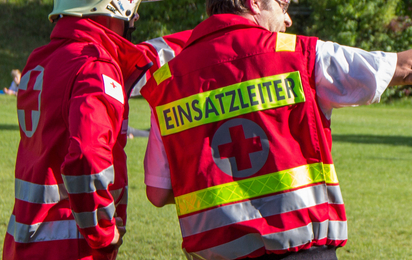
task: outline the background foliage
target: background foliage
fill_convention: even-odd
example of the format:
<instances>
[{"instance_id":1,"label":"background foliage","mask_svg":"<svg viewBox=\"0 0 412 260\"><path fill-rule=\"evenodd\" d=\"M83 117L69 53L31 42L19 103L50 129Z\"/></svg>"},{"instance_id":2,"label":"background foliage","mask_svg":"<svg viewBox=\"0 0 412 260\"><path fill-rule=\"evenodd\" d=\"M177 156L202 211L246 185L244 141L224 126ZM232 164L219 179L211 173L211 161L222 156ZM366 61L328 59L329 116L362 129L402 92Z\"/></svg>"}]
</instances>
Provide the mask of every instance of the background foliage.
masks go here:
<instances>
[{"instance_id":1,"label":"background foliage","mask_svg":"<svg viewBox=\"0 0 412 260\"><path fill-rule=\"evenodd\" d=\"M412 12L412 0L406 0L320 0L316 1L304 0L300 0L299 8L303 8L307 11L305 16L302 12L296 14L295 19L299 24L293 29L300 33L306 35L314 35L323 40L334 41L344 45L358 47L370 51L381 50L391 52L397 52L412 48L412 21L409 16ZM397 99L408 97L411 93L411 87L407 86L388 89L382 96L382 101L390 101Z\"/></svg>"},{"instance_id":2,"label":"background foliage","mask_svg":"<svg viewBox=\"0 0 412 260\"><path fill-rule=\"evenodd\" d=\"M288 31L293 33L316 36L325 41L335 41L345 45L354 46L370 51L379 50L394 52L410 49L412 36L412 21L409 16L412 12L412 0L299 0L299 4L292 2L289 13L295 23ZM33 49L48 42L50 33L54 25L48 22L47 16L53 8L53 0L0 0L0 59L0 84L1 88L9 86L11 81L10 71L15 68L23 68L27 58ZM142 3L139 10L141 19L133 36L136 43L164 35L193 28L207 17L205 10L205 0L164 0L156 3ZM393 88L384 93L382 99L386 101L407 97L412 93L410 86Z\"/></svg>"},{"instance_id":3,"label":"background foliage","mask_svg":"<svg viewBox=\"0 0 412 260\"><path fill-rule=\"evenodd\" d=\"M412 191L411 187L412 179L410 162L412 158L412 118L407 116L412 108L412 102L404 101L389 105L379 104L355 108L338 109L334 111L332 129L334 143L332 152L347 212L349 236L348 244L337 251L339 260L390 260L412 259L412 220L410 216ZM171 205L159 209L150 204L146 198L143 171L143 159L148 138L134 138L127 141L126 152L128 157L129 185L127 232L117 260L184 260L185 258L181 249L181 239L175 207ZM3 242L14 201L14 169L19 137L19 128L16 114L15 97L0 95L0 102L2 106L0 120L0 183L0 256L3 246ZM150 110L144 98L135 98L130 101L130 125L139 129L147 129L150 125Z\"/></svg>"}]
</instances>

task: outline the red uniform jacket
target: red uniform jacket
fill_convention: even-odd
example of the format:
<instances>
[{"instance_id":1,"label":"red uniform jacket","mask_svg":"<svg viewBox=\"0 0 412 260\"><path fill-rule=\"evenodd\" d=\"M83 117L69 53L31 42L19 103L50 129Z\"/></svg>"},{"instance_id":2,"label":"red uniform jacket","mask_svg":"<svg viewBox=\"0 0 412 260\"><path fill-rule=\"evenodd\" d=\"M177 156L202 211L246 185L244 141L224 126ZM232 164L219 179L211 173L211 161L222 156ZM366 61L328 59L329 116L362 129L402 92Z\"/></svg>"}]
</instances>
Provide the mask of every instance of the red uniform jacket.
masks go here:
<instances>
[{"instance_id":1,"label":"red uniform jacket","mask_svg":"<svg viewBox=\"0 0 412 260\"><path fill-rule=\"evenodd\" d=\"M149 102L155 112L170 166L171 179L183 238L183 248L189 254L206 259L235 259L273 253L278 254L310 248L314 245L344 246L347 238L346 216L342 198L331 155L330 123L319 110L314 82L314 67L316 55L316 38L270 32L246 19L236 15L223 14L212 16L194 29L186 46L178 56L154 73L154 80L140 91Z\"/></svg>"},{"instance_id":2,"label":"red uniform jacket","mask_svg":"<svg viewBox=\"0 0 412 260\"><path fill-rule=\"evenodd\" d=\"M17 157L15 176L15 203L5 239L3 254L3 259L115 259L116 252L106 248L113 240L115 225L114 214L126 221L127 185L126 155L123 149L126 143L126 137L128 114L128 89L124 87L125 80L130 88L146 70L150 63L140 49L113 32L89 20L72 17L65 17L58 21L51 35L51 42L46 46L36 49L30 56L24 69L17 100L17 105L21 136Z\"/></svg>"},{"instance_id":3,"label":"red uniform jacket","mask_svg":"<svg viewBox=\"0 0 412 260\"><path fill-rule=\"evenodd\" d=\"M154 72L181 52L185 44L188 40L191 34L191 30L184 31L149 40L145 42L139 44L139 48L143 48L146 50L145 54L153 63L153 65L136 85L132 91L131 96L136 96L140 95L140 90L149 80L152 76Z\"/></svg>"}]
</instances>

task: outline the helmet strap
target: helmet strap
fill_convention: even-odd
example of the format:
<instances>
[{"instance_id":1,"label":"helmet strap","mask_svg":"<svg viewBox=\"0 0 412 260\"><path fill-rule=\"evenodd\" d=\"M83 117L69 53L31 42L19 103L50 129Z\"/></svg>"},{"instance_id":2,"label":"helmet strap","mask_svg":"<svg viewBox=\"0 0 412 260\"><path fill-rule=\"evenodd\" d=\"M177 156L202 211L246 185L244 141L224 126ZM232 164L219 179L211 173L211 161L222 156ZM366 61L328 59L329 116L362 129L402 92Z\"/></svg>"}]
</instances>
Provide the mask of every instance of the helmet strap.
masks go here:
<instances>
[{"instance_id":1,"label":"helmet strap","mask_svg":"<svg viewBox=\"0 0 412 260\"><path fill-rule=\"evenodd\" d=\"M130 27L130 22L126 21L125 22L123 37L127 40L131 42L132 42L132 34L135 30L136 29L133 25L133 27Z\"/></svg>"}]
</instances>

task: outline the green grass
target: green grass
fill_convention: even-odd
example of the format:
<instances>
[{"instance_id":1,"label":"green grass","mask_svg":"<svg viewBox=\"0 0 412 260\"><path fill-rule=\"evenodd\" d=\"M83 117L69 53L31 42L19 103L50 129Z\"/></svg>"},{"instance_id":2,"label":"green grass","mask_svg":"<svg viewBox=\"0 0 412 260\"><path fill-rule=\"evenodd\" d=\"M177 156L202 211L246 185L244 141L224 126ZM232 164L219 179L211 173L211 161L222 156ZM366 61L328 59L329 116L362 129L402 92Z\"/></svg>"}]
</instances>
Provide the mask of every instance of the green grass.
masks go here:
<instances>
[{"instance_id":1,"label":"green grass","mask_svg":"<svg viewBox=\"0 0 412 260\"><path fill-rule=\"evenodd\" d=\"M412 120L410 116L412 105L410 101L391 105L377 105L366 107L340 109L334 111L332 125L334 142L333 147L334 160L347 210L349 236L348 245L338 251L339 260L354 259L412 259L412 202L412 169L411 165L412 155ZM185 259L180 249L181 240L175 208L170 206L159 209L151 205L146 198L143 171L143 157L148 138L134 138L128 142L126 149L128 157L130 197L129 198L127 232L118 259L122 260L127 259ZM2 245L13 204L13 173L19 136L16 114L15 97L0 95L0 102L2 106L0 118L0 155L2 159L0 165L0 242ZM130 123L134 128L145 129L150 127L150 109L143 98L131 99Z\"/></svg>"}]
</instances>

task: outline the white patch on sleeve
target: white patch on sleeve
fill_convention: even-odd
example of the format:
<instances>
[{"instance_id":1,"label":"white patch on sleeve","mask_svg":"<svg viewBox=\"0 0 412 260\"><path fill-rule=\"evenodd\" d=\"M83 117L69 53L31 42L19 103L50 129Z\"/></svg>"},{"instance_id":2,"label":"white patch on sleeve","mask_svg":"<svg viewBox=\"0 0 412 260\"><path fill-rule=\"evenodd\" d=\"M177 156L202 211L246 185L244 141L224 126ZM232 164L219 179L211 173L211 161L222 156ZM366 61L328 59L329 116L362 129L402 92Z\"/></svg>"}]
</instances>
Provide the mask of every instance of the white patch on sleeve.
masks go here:
<instances>
[{"instance_id":1,"label":"white patch on sleeve","mask_svg":"<svg viewBox=\"0 0 412 260\"><path fill-rule=\"evenodd\" d=\"M107 76L103 74L102 73L104 84L105 93L110 96L117 100L123 104L124 104L124 100L123 89L122 85L118 83L118 82Z\"/></svg>"}]
</instances>

